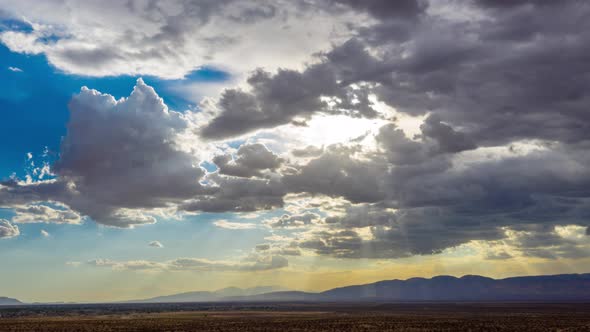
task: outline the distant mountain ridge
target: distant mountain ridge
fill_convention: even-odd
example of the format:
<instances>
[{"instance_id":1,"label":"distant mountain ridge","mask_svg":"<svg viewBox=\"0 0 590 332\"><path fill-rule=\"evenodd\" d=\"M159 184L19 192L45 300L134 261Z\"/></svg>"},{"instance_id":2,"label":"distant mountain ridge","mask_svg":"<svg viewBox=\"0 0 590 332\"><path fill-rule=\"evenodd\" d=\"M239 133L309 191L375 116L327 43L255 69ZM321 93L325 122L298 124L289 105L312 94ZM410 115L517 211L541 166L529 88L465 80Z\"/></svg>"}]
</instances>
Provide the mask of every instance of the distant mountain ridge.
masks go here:
<instances>
[{"instance_id":1,"label":"distant mountain ridge","mask_svg":"<svg viewBox=\"0 0 590 332\"><path fill-rule=\"evenodd\" d=\"M387 280L369 284L349 286L337 288L318 293L294 291L284 291L263 293L248 295L235 295L208 297L196 302L234 301L239 302L295 302L299 301L318 302L347 302L364 301L387 302L434 301L590 301L590 274L564 274L560 275L512 277L503 279L495 279L474 275L466 275L459 278L451 276L437 276L429 279L425 278L412 278L405 280ZM184 294L172 295L174 296L153 298L159 302L171 300ZM210 292L195 292L210 294Z\"/></svg>"},{"instance_id":2,"label":"distant mountain ridge","mask_svg":"<svg viewBox=\"0 0 590 332\"><path fill-rule=\"evenodd\" d=\"M235 297L245 297L268 293L277 292L283 290L281 287L275 286L262 286L251 288L243 289L235 287L230 287L211 292L209 291L196 291L155 297L147 299L126 301L128 303L156 303L179 302L210 302L221 301L226 298Z\"/></svg>"},{"instance_id":3,"label":"distant mountain ridge","mask_svg":"<svg viewBox=\"0 0 590 332\"><path fill-rule=\"evenodd\" d=\"M23 304L23 303L16 299L12 298L4 297L0 297L0 305L16 305Z\"/></svg>"},{"instance_id":4,"label":"distant mountain ridge","mask_svg":"<svg viewBox=\"0 0 590 332\"><path fill-rule=\"evenodd\" d=\"M164 303L187 302L373 302L384 302L455 301L459 302L528 301L590 301L590 273L584 274L568 274L514 277L497 279L475 275L466 275L459 278L451 276L438 276L431 278L412 278L404 280L386 280L368 284L340 287L317 293L297 291L288 291L276 286L268 286L243 289L231 287L211 292L207 291L197 291L123 302L127 303ZM19 305L23 303L15 299L0 296L0 305Z\"/></svg>"},{"instance_id":5,"label":"distant mountain ridge","mask_svg":"<svg viewBox=\"0 0 590 332\"><path fill-rule=\"evenodd\" d=\"M590 300L590 274L563 274L561 275L513 277L502 279L495 279L474 275L467 275L459 278L451 276L437 276L430 279L420 278L413 278L405 280L396 280L382 281L370 284L337 288L320 293L320 299L335 301L365 300L378 301L551 301Z\"/></svg>"}]
</instances>

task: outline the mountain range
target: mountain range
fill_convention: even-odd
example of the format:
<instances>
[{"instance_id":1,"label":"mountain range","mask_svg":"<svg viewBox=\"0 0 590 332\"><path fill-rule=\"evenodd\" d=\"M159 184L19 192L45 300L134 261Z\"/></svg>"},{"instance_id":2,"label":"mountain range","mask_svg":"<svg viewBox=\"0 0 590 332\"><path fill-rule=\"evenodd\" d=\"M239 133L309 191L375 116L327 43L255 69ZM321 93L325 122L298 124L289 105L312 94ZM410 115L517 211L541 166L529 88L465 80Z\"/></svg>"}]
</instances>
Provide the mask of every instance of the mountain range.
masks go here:
<instances>
[{"instance_id":1,"label":"mountain range","mask_svg":"<svg viewBox=\"0 0 590 332\"><path fill-rule=\"evenodd\" d=\"M0 297L0 305L18 305L23 303L18 300L13 298L4 297Z\"/></svg>"},{"instance_id":2,"label":"mountain range","mask_svg":"<svg viewBox=\"0 0 590 332\"><path fill-rule=\"evenodd\" d=\"M211 292L209 291L200 291L188 292L170 295L162 296L139 300L125 301L128 303L161 303L184 302L211 302L222 301L227 298L246 298L250 296L254 296L264 294L270 294L284 290L280 287L276 286L263 286L251 288L243 289L235 287L230 287Z\"/></svg>"},{"instance_id":3,"label":"mountain range","mask_svg":"<svg viewBox=\"0 0 590 332\"><path fill-rule=\"evenodd\" d=\"M423 278L413 278L405 280L389 280L368 284L336 288L318 293L296 292L275 292L244 297L225 298L226 301L278 301L345 302L366 301L383 302L440 301L590 301L590 274L564 274L562 275L516 277L501 279L495 279L474 275L467 275L459 278L451 276L437 276L429 279Z\"/></svg>"},{"instance_id":4,"label":"mountain range","mask_svg":"<svg viewBox=\"0 0 590 332\"><path fill-rule=\"evenodd\" d=\"M590 274L565 274L561 275L513 277L502 279L495 279L474 275L467 275L459 278L451 276L437 276L429 279L425 278L413 278L405 280L389 280L368 284L336 288L318 293L291 291L278 291L248 295L226 296L210 301L290 301L335 302L373 301L377 302L394 301L402 302L407 301L579 301L590 300Z\"/></svg>"},{"instance_id":5,"label":"mountain range","mask_svg":"<svg viewBox=\"0 0 590 332\"><path fill-rule=\"evenodd\" d=\"M451 276L437 276L429 279L425 278L413 278L405 280L388 280L367 284L336 288L317 293L296 291L287 291L276 286L269 286L244 289L233 287L211 292L207 291L190 292L130 301L125 303L163 303L186 302L341 302L395 302L440 301L472 301L476 302L501 301L590 301L590 273L585 274L572 274L514 277L502 279L496 279L474 275L467 275L459 278ZM21 304L18 300L0 297L0 305Z\"/></svg>"},{"instance_id":6,"label":"mountain range","mask_svg":"<svg viewBox=\"0 0 590 332\"><path fill-rule=\"evenodd\" d=\"M382 281L371 284L337 288L320 293L320 300L339 301L363 300L374 301L545 301L590 300L590 274L565 274L563 275L516 277L501 279L495 279L474 275L467 275L460 278L449 276L438 276L430 279L420 278L413 278L405 280L396 280Z\"/></svg>"}]
</instances>

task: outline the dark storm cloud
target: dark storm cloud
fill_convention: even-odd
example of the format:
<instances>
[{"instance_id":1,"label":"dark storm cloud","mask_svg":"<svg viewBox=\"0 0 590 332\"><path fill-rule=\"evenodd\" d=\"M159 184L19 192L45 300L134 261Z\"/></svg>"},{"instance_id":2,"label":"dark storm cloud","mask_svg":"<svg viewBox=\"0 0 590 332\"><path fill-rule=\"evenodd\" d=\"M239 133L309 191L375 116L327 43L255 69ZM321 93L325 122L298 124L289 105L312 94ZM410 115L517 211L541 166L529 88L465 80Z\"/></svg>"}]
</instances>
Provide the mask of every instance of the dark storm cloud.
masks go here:
<instances>
[{"instance_id":1,"label":"dark storm cloud","mask_svg":"<svg viewBox=\"0 0 590 332\"><path fill-rule=\"evenodd\" d=\"M324 254L342 257L401 257L418 254L431 254L475 240L494 241L510 239L505 229L534 233L517 237L511 244L524 255L554 259L587 257L589 253L584 246L563 238L555 230L555 226L573 224L587 229L590 169L588 165L589 118L586 110L590 100L587 90L590 86L589 30L590 4L580 1L568 1L556 6L545 1L506 2L484 1L476 5L486 9L483 18L463 21L424 16L413 28L400 43L393 43L384 31L388 27L397 28L401 25L383 17L377 25L364 29L356 39L335 48L331 59L333 66L340 66L348 83L368 82L376 85L373 91L384 101L399 111L411 114L430 114L421 126L421 136L411 139L393 123L382 127L376 139L390 165L387 171L372 174L383 179L379 188L358 184L359 188L373 188L372 193L382 192L372 200L358 198L355 202L378 202L362 216L351 210L343 216L327 218L325 222L337 231L317 233L315 238L304 240L299 246ZM523 139L543 140L539 151L481 160L458 168L456 156L481 146L499 146ZM347 197L346 190L319 190L308 185L304 191ZM372 239L362 238L354 228L371 227ZM330 157L326 154L309 162L305 169ZM373 56L366 51L363 42L374 47ZM381 165L382 161L376 156L369 164ZM378 206L388 206L396 209L394 214ZM306 178L328 178L308 173ZM346 155L353 163L361 161ZM357 174L347 171L338 174Z\"/></svg>"},{"instance_id":2,"label":"dark storm cloud","mask_svg":"<svg viewBox=\"0 0 590 332\"><path fill-rule=\"evenodd\" d=\"M495 241L506 237L505 228L515 228L538 224L548 226L572 224L585 225L589 216L586 199L590 170L586 167L587 157L574 152L567 146L555 146L548 150L490 160L475 162L465 168L454 167L450 155L474 147L466 136L435 119L428 118L421 128L423 133L418 140L409 140L396 125L384 125L376 138L383 149L382 153L393 167L386 167L385 159L375 154L369 162L356 157L354 148L329 147L324 154L301 167L296 174L286 174L283 180L289 190L323 194L335 197L344 197L352 202L378 202L374 205L349 208L344 216L329 217L324 220L325 224L337 229L353 229L348 232L320 232L317 238L301 244L302 248L313 249L319 253L345 257L402 257L419 254L433 254L474 240ZM362 239L353 228L372 227L373 240Z\"/></svg>"},{"instance_id":3,"label":"dark storm cloud","mask_svg":"<svg viewBox=\"0 0 590 332\"><path fill-rule=\"evenodd\" d=\"M381 207L383 206L362 204L360 205L347 207L345 215L339 216L333 216L325 218L324 222L327 224L333 224L339 227L350 228L357 228L392 224L391 223L397 218L395 214Z\"/></svg>"},{"instance_id":4,"label":"dark storm cloud","mask_svg":"<svg viewBox=\"0 0 590 332\"><path fill-rule=\"evenodd\" d=\"M251 93L231 89L224 92L219 103L222 112L202 130L203 137L216 138L239 135L252 130L288 123L296 116L305 116L319 109L323 109L327 105L318 98L324 94L333 94L337 88L336 82L332 72L324 65L315 65L301 73L291 70L281 70L275 75L259 70L249 77L248 82L253 89Z\"/></svg>"},{"instance_id":5,"label":"dark storm cloud","mask_svg":"<svg viewBox=\"0 0 590 332\"><path fill-rule=\"evenodd\" d=\"M374 202L384 199L384 194L380 177L385 171L386 165L369 161L358 160L351 156L355 151L350 148L339 146L332 146L323 155L296 169L295 173L283 176L283 182L287 190L291 192L306 192L314 194L322 194L335 197L343 197L353 202Z\"/></svg>"},{"instance_id":6,"label":"dark storm cloud","mask_svg":"<svg viewBox=\"0 0 590 332\"><path fill-rule=\"evenodd\" d=\"M413 19L424 12L428 6L428 2L420 0L400 0L396 1L386 0L327 0L330 5L336 4L341 5L348 6L357 11L364 11L375 17L382 19L392 18Z\"/></svg>"},{"instance_id":7,"label":"dark storm cloud","mask_svg":"<svg viewBox=\"0 0 590 332\"><path fill-rule=\"evenodd\" d=\"M512 9L510 8L526 5L544 6L551 5L560 5L571 0L558 1L546 0L475 0L474 2L478 5L488 8L505 9Z\"/></svg>"},{"instance_id":8,"label":"dark storm cloud","mask_svg":"<svg viewBox=\"0 0 590 332\"><path fill-rule=\"evenodd\" d=\"M494 227L482 227L482 221L476 222L469 217L458 216L444 208L423 208L405 209L394 212L373 207L363 206L354 208L348 210L345 216L325 221L333 226L334 231L325 231L317 232L311 239L307 239L299 244L303 249L314 249L317 253L339 257L360 258L394 258L407 257L413 255L429 255L439 253L443 250L474 240L497 240L504 237L503 231ZM371 239L363 239L356 229L370 226Z\"/></svg>"},{"instance_id":9,"label":"dark storm cloud","mask_svg":"<svg viewBox=\"0 0 590 332\"><path fill-rule=\"evenodd\" d=\"M532 236L524 235L513 239L511 244L525 255L537 256L553 247L555 257L576 257L588 251L555 233L555 225L578 225L586 228L590 214L587 188L590 183L590 170L586 165L587 157L569 154L567 150L537 152L522 156L510 157L495 161L481 161L465 169L453 168L439 156L416 161L412 164L397 165L384 174L386 200L370 205L358 205L347 208L344 215L325 218L324 223L336 231L330 232L322 231L300 243L302 248L315 250L317 253L342 257L367 257L378 258L433 254L475 240L494 241L511 239L506 229L522 232L536 232ZM370 227L372 239L364 239L359 236L356 229Z\"/></svg>"},{"instance_id":10,"label":"dark storm cloud","mask_svg":"<svg viewBox=\"0 0 590 332\"><path fill-rule=\"evenodd\" d=\"M434 116L429 116L420 127L422 134L415 139L408 138L402 130L392 123L381 127L378 134L375 138L379 147L383 148L385 154L389 162L396 166L413 165L420 165L412 170L417 171L424 167L428 168L439 165L444 167L448 159L443 155L457 153L463 151L475 149L476 147L472 140L463 133L455 130L447 124L441 122ZM404 170L401 166L398 170Z\"/></svg>"},{"instance_id":11,"label":"dark storm cloud","mask_svg":"<svg viewBox=\"0 0 590 332\"><path fill-rule=\"evenodd\" d=\"M239 135L254 130L289 123L297 116L306 117L312 113L326 108L327 104L319 99L324 95L333 95L337 93L338 87L334 74L327 66L321 64L312 66L301 72L290 70L280 70L275 76L260 69L247 79L252 89L252 93L230 88L224 92L219 103L221 113L208 124L202 131L202 135L207 138L220 138Z\"/></svg>"},{"instance_id":12,"label":"dark storm cloud","mask_svg":"<svg viewBox=\"0 0 590 332\"><path fill-rule=\"evenodd\" d=\"M467 150L471 150L477 147L464 133L456 131L450 126L442 122L435 116L429 116L420 127L423 135L434 140L438 146L438 152L445 153L455 153Z\"/></svg>"},{"instance_id":13,"label":"dark storm cloud","mask_svg":"<svg viewBox=\"0 0 590 332\"><path fill-rule=\"evenodd\" d=\"M380 128L379 133L376 137L376 139L379 145L384 148L388 161L395 165L405 165L421 163L429 157L429 147L421 142L412 140L406 137L403 131L393 124L389 124Z\"/></svg>"},{"instance_id":14,"label":"dark storm cloud","mask_svg":"<svg viewBox=\"0 0 590 332\"><path fill-rule=\"evenodd\" d=\"M379 62L369 56L363 45L352 40L328 53L318 55L323 59L320 63L309 66L301 72L293 70L281 69L275 74L259 69L250 76L247 81L251 91L245 91L238 89L225 89L218 103L219 112L201 131L201 136L210 139L220 139L244 134L258 129L274 127L290 123L300 124L315 113L342 114L357 117L375 118L379 115L372 107L368 98L370 91L369 87L350 86L350 83L357 82L362 79L355 71L360 67L372 73L381 70ZM332 97L335 105L330 105L321 97Z\"/></svg>"},{"instance_id":15,"label":"dark storm cloud","mask_svg":"<svg viewBox=\"0 0 590 332\"><path fill-rule=\"evenodd\" d=\"M319 221L320 217L318 214L307 212L307 213L292 215L285 214L278 218L272 220L267 224L273 228L291 228L304 227L310 225Z\"/></svg>"},{"instance_id":16,"label":"dark storm cloud","mask_svg":"<svg viewBox=\"0 0 590 332\"><path fill-rule=\"evenodd\" d=\"M588 121L585 110L589 100L586 91L590 85L588 76L589 50L588 18L590 9L589 3L573 1L557 6L534 5L518 6L510 10L489 13L483 20L455 21L432 17L425 18L414 31L409 41L401 44L390 43L388 39L370 42L383 52L381 71L372 75L366 74L363 66L356 70L359 79L379 84L375 91L381 99L402 112L413 114L436 113L439 119L449 125L463 127L477 145L503 144L512 140L533 138L572 142L588 139ZM358 52L348 52L358 58Z\"/></svg>"},{"instance_id":17,"label":"dark storm cloud","mask_svg":"<svg viewBox=\"0 0 590 332\"><path fill-rule=\"evenodd\" d=\"M353 38L335 47L324 55L327 61L334 70L338 72L338 77L344 85L353 82L365 81L370 78L372 79L380 73L389 69L385 63L368 53L367 47L362 42L355 38Z\"/></svg>"},{"instance_id":18,"label":"dark storm cloud","mask_svg":"<svg viewBox=\"0 0 590 332\"><path fill-rule=\"evenodd\" d=\"M263 170L274 170L279 167L282 161L281 158L276 155L262 144L258 143L254 144L245 144L241 145L236 153L236 157L234 158L230 155L219 155L213 158L213 162L218 166L220 174L242 177L246 177L261 176Z\"/></svg>"},{"instance_id":19,"label":"dark storm cloud","mask_svg":"<svg viewBox=\"0 0 590 332\"><path fill-rule=\"evenodd\" d=\"M179 209L186 211L223 212L248 212L260 210L266 210L284 206L283 197L286 192L281 182L275 179L257 179L222 177L214 173L206 179L215 183L216 185L212 190L211 195L201 195L194 199L180 205Z\"/></svg>"},{"instance_id":20,"label":"dark storm cloud","mask_svg":"<svg viewBox=\"0 0 590 332\"><path fill-rule=\"evenodd\" d=\"M585 164L585 158L578 158L555 152L541 152L523 156L506 158L499 161L487 161L476 163L463 171L455 168L426 168L424 172L412 173L403 168L394 168L390 174L390 197L402 206L450 205L456 208L458 204L463 204L462 210L482 213L525 208L549 196L565 198L578 195L588 195L586 185L590 183L590 170ZM571 200L560 203L577 205Z\"/></svg>"},{"instance_id":21,"label":"dark storm cloud","mask_svg":"<svg viewBox=\"0 0 590 332\"><path fill-rule=\"evenodd\" d=\"M488 13L483 19L462 21L426 15L419 22L398 22L385 7L404 13L423 13L423 10L403 10L409 8L424 8L414 2L353 2L347 4L357 11L378 8L380 21L376 25L361 28L357 37L323 54L324 61L301 72L283 70L274 75L259 70L250 78L251 92L228 89L219 104L221 112L203 131L204 137L217 138L237 135L257 129L289 123L296 117L306 118L315 112L330 112L319 96L345 96L348 84L366 82L377 86L362 93L374 92L383 100L400 111L412 114L437 113L439 135L444 126L465 128L470 141L466 141L456 135L446 138L463 140L462 145L446 140L440 148L455 152L479 145L503 144L512 140L536 138L571 142L588 139L585 113L588 97L585 91L590 84L587 73L588 49L587 19L590 9L588 3L572 1L559 6L549 6L537 1L521 1L527 6L514 6L509 10ZM356 115L375 117L366 103L357 106ZM391 37L401 33L405 36L394 41ZM344 100L343 108L354 108ZM368 47L374 48L372 54L367 51ZM425 125L435 126L434 121Z\"/></svg>"},{"instance_id":22,"label":"dark storm cloud","mask_svg":"<svg viewBox=\"0 0 590 332\"><path fill-rule=\"evenodd\" d=\"M515 247L525 256L530 257L536 257L548 259L571 258L583 258L590 256L590 248L586 247L587 241L578 239L564 238L558 235L553 228L541 225L528 225L514 236L508 241Z\"/></svg>"}]
</instances>

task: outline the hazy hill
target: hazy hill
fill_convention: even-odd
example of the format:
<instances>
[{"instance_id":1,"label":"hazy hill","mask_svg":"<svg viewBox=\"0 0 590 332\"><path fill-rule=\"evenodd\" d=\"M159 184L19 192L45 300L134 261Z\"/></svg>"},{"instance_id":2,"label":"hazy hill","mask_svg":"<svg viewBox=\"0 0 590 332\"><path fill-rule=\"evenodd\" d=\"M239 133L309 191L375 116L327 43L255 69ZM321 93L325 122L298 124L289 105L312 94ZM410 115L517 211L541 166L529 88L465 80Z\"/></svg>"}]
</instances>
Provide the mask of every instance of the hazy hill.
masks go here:
<instances>
[{"instance_id":1,"label":"hazy hill","mask_svg":"<svg viewBox=\"0 0 590 332\"><path fill-rule=\"evenodd\" d=\"M339 301L356 301L361 300L384 301L520 301L590 300L590 274L568 274L565 275L517 277L502 279L495 279L479 276L469 275L458 278L450 276L438 276L430 279L420 278L413 278L405 280L396 280L382 281L370 284L337 288L320 293L322 300Z\"/></svg>"},{"instance_id":2,"label":"hazy hill","mask_svg":"<svg viewBox=\"0 0 590 332\"><path fill-rule=\"evenodd\" d=\"M411 301L586 301L590 300L590 274L567 274L563 275L519 277L496 279L473 275L467 275L460 278L449 276L437 276L430 279L422 278L413 278L405 280L388 280L369 284L350 286L332 289L321 293L289 292L276 292L246 297L237 297L225 299L235 301L325 301L335 302L348 301L404 302Z\"/></svg>"},{"instance_id":3,"label":"hazy hill","mask_svg":"<svg viewBox=\"0 0 590 332\"><path fill-rule=\"evenodd\" d=\"M451 276L437 276L429 279L425 278L413 278L405 280L389 280L368 284L343 287L333 289L319 293L314 293L294 291L277 291L276 287L260 287L248 289L228 288L213 292L192 292L159 297L131 302L206 302L225 301L248 302L274 302L301 301L312 302L373 301L378 302L431 301L590 301L590 274L566 274L562 275L516 277L501 279L495 279L473 275L467 275L459 278Z\"/></svg>"},{"instance_id":4,"label":"hazy hill","mask_svg":"<svg viewBox=\"0 0 590 332\"><path fill-rule=\"evenodd\" d=\"M221 300L227 301L250 302L308 302L321 301L323 300L322 295L318 293L314 293L298 291L283 291L279 292L274 292L268 293L249 296L232 297L228 297Z\"/></svg>"},{"instance_id":5,"label":"hazy hill","mask_svg":"<svg viewBox=\"0 0 590 332\"><path fill-rule=\"evenodd\" d=\"M224 288L213 292L205 291L198 291L182 293L156 297L147 299L129 301L127 302L140 303L156 303L179 302L209 302L220 301L226 298L235 297L246 297L266 293L277 292L283 290L279 287L275 286L261 286L263 287L258 287L243 289L235 287Z\"/></svg>"},{"instance_id":6,"label":"hazy hill","mask_svg":"<svg viewBox=\"0 0 590 332\"><path fill-rule=\"evenodd\" d=\"M16 305L23 304L23 303L16 299L12 298L4 297L0 297L0 305Z\"/></svg>"}]
</instances>

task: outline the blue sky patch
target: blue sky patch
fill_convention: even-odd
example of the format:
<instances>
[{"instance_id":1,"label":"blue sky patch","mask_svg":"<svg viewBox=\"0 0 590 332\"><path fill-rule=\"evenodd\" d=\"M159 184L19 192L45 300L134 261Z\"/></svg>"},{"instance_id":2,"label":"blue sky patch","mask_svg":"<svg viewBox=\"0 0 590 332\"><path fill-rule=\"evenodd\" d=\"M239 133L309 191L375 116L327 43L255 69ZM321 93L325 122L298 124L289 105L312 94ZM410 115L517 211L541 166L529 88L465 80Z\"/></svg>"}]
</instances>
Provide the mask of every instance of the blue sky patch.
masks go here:
<instances>
[{"instance_id":1,"label":"blue sky patch","mask_svg":"<svg viewBox=\"0 0 590 332\"><path fill-rule=\"evenodd\" d=\"M86 77L65 74L51 66L43 55L31 55L12 53L4 45L0 45L0 108L3 120L0 124L0 149L3 153L0 163L0 178L6 179L14 172L20 177L25 176L26 154L31 151L36 156L42 154L46 146L52 154L58 153L61 138L66 134L66 126L68 119L68 101L84 86L113 95L116 99L129 96L138 77L127 76L109 77ZM190 101L174 93L173 89L165 89L170 84L201 82L223 82L230 79L230 74L217 69L204 67L190 73L184 80L164 80L152 77L142 77L147 84L153 86L171 110L184 111L192 105ZM5 21L1 24L12 27L19 22ZM12 71L9 67L17 68L22 71Z\"/></svg>"}]
</instances>

